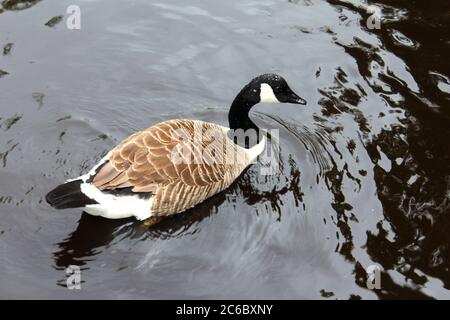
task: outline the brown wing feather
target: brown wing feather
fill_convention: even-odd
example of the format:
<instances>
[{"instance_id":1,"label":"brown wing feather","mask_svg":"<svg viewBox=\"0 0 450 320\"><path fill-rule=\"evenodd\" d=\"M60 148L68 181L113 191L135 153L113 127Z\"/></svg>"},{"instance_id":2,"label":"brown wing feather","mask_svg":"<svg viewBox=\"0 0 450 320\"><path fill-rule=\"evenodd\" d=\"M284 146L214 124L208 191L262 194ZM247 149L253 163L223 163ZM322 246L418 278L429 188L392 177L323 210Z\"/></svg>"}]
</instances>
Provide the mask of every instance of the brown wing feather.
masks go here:
<instances>
[{"instance_id":1,"label":"brown wing feather","mask_svg":"<svg viewBox=\"0 0 450 320\"><path fill-rule=\"evenodd\" d=\"M218 192L227 188L248 164L244 161L239 164L224 163L223 153L229 150L223 142L227 140L221 127L213 124L200 121L186 120L171 120L160 123L145 130L132 135L112 150L109 160L99 171L93 179L93 184L101 190L108 190L126 187L132 187L133 192L149 192L153 194L155 200L152 207L153 215L166 215L186 210ZM232 150L241 156L246 157L245 153L232 144ZM195 137L200 133L202 138Z\"/></svg>"}]
</instances>

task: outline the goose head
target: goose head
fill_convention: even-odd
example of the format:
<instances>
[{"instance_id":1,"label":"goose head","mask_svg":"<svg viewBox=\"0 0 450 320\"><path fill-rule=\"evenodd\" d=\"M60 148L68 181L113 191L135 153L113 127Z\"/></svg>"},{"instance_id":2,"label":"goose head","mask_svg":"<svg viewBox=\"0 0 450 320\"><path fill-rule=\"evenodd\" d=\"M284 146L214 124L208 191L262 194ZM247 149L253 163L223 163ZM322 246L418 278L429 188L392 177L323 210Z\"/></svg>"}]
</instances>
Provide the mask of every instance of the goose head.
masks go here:
<instances>
[{"instance_id":1,"label":"goose head","mask_svg":"<svg viewBox=\"0 0 450 320\"><path fill-rule=\"evenodd\" d=\"M288 103L306 105L307 102L293 91L282 76L276 74L268 73L256 77L245 86L242 92L245 98L253 102L254 104L259 103Z\"/></svg>"},{"instance_id":2,"label":"goose head","mask_svg":"<svg viewBox=\"0 0 450 320\"><path fill-rule=\"evenodd\" d=\"M289 86L284 78L276 74L267 73L256 77L247 84L243 88L234 99L228 114L229 124L231 129L242 129L245 131L252 128L258 132L258 127L249 119L248 114L251 108L258 103L291 103L295 104L306 105L306 101L295 93Z\"/></svg>"}]
</instances>

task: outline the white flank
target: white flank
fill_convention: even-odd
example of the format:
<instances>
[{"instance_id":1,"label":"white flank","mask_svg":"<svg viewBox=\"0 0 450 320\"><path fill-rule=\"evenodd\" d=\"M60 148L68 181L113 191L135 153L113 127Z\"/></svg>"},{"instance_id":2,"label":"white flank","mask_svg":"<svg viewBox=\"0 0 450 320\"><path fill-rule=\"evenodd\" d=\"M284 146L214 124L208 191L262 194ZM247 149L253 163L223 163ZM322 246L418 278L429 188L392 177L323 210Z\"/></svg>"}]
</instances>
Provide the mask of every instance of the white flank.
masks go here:
<instances>
[{"instance_id":1,"label":"white flank","mask_svg":"<svg viewBox=\"0 0 450 320\"><path fill-rule=\"evenodd\" d=\"M260 103L280 103L280 102L276 97L270 85L265 83L262 83L260 86Z\"/></svg>"},{"instance_id":2,"label":"white flank","mask_svg":"<svg viewBox=\"0 0 450 320\"><path fill-rule=\"evenodd\" d=\"M144 220L150 217L153 198L143 199L136 195L117 196L103 192L90 183L86 182L88 179L96 173L99 167L109 160L111 154L111 150L107 155L100 160L89 172L81 176L67 181L82 180L83 182L80 187L82 193L91 199L95 200L98 204L87 205L83 208L85 212L96 216L100 216L111 219L120 219L134 216L139 220Z\"/></svg>"},{"instance_id":3,"label":"white flank","mask_svg":"<svg viewBox=\"0 0 450 320\"><path fill-rule=\"evenodd\" d=\"M104 193L93 185L89 183L83 183L81 186L81 190L84 194L99 203L85 206L84 210L91 215L100 216L111 219L118 219L130 217L135 217L139 220L145 220L151 216L151 209L153 200L152 196L148 199L143 199L136 195L117 196L115 195Z\"/></svg>"}]
</instances>

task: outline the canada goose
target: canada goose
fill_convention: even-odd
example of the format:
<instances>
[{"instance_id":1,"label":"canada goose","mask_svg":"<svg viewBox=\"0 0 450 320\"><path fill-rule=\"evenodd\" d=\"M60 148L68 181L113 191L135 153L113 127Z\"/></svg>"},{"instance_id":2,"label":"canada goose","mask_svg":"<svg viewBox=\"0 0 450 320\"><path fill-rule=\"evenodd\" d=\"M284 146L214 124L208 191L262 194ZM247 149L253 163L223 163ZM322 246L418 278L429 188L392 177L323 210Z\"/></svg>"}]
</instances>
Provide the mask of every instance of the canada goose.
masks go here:
<instances>
[{"instance_id":1,"label":"canada goose","mask_svg":"<svg viewBox=\"0 0 450 320\"><path fill-rule=\"evenodd\" d=\"M165 121L130 136L113 149L93 168L86 174L60 185L46 195L47 203L58 209L80 207L87 213L112 219L135 217L139 220L146 220L146 224L151 225L159 221L162 217L187 210L229 187L236 178L262 153L266 141L264 137L259 140L259 129L249 118L248 113L253 106L259 103L292 103L305 105L306 101L293 92L281 76L274 74L264 74L253 79L238 94L231 105L228 116L229 128L212 123L195 120L179 119ZM239 131L246 133L253 130L258 138L252 145L247 139L243 146L231 133ZM192 154L201 156L193 160Z\"/></svg>"}]
</instances>

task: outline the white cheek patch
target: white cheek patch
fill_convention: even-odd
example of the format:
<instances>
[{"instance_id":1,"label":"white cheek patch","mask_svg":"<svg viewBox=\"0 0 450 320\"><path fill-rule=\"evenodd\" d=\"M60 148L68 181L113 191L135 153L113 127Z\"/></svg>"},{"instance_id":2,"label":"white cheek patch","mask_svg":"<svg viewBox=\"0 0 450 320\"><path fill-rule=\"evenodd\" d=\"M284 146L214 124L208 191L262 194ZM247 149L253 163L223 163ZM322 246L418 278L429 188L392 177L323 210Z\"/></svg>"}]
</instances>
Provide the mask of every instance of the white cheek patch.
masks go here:
<instances>
[{"instance_id":1,"label":"white cheek patch","mask_svg":"<svg viewBox=\"0 0 450 320\"><path fill-rule=\"evenodd\" d=\"M260 87L260 103L280 103L280 102L276 97L273 91L271 86L265 83L262 83Z\"/></svg>"}]
</instances>

